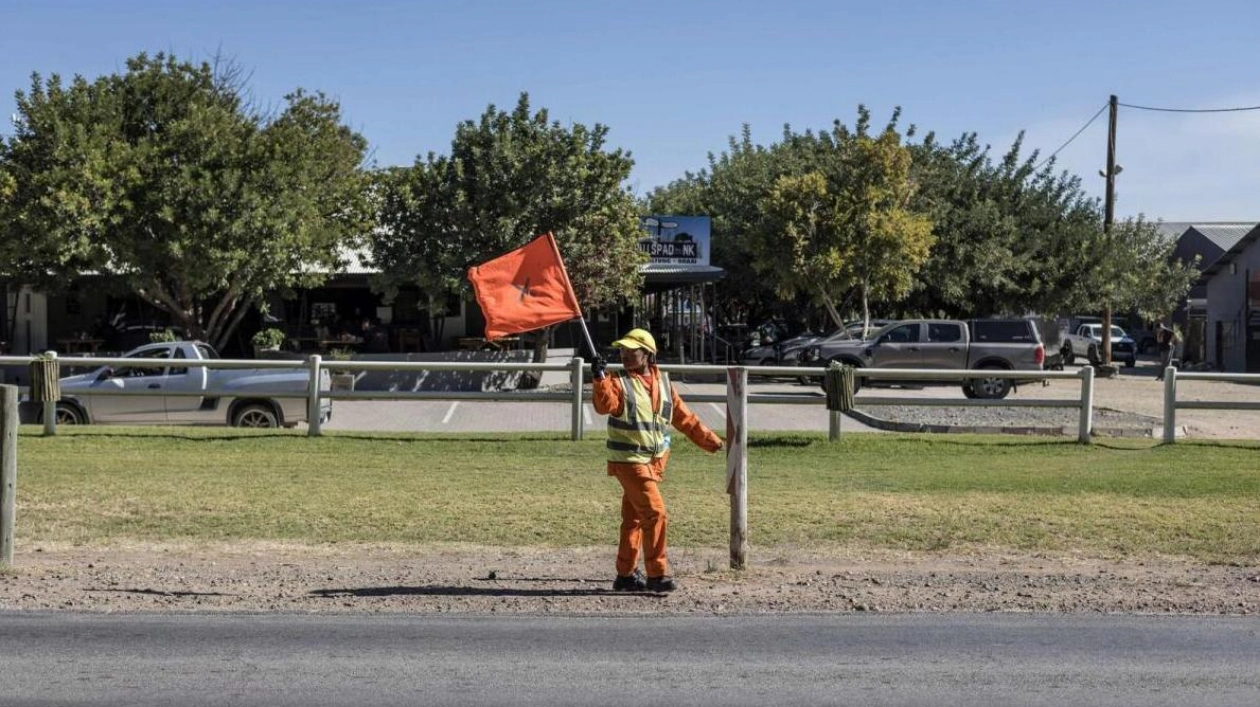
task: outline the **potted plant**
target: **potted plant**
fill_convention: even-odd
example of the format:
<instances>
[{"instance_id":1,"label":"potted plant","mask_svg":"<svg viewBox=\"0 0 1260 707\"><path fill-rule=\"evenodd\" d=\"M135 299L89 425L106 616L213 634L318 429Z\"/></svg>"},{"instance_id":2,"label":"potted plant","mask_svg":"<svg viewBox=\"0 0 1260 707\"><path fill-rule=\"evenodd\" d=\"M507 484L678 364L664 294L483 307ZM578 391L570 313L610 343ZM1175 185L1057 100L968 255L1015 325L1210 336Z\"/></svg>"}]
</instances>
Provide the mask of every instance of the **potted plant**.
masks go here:
<instances>
[{"instance_id":1,"label":"potted plant","mask_svg":"<svg viewBox=\"0 0 1260 707\"><path fill-rule=\"evenodd\" d=\"M285 341L287 337L283 331L274 327L263 329L255 333L251 339L252 344L254 345L256 358L261 358L261 352L266 351L278 351L280 347Z\"/></svg>"},{"instance_id":2,"label":"potted plant","mask_svg":"<svg viewBox=\"0 0 1260 707\"><path fill-rule=\"evenodd\" d=\"M166 343L178 341L180 337L170 328L166 328L162 330L150 332L149 337L151 343Z\"/></svg>"},{"instance_id":3,"label":"potted plant","mask_svg":"<svg viewBox=\"0 0 1260 707\"><path fill-rule=\"evenodd\" d=\"M330 370L331 385L331 389L336 390L346 390L353 391L355 386L356 376L352 371L338 370ZM333 348L328 351L327 359L335 361L347 361L353 359L353 350L346 348Z\"/></svg>"}]
</instances>

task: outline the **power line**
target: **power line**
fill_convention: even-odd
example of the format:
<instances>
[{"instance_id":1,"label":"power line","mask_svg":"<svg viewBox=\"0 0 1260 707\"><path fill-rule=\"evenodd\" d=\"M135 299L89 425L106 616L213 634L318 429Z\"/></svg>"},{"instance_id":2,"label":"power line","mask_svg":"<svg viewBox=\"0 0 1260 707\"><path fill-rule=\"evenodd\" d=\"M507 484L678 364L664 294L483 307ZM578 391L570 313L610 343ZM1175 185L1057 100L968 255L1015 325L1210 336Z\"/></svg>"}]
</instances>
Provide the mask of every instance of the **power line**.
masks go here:
<instances>
[{"instance_id":1,"label":"power line","mask_svg":"<svg viewBox=\"0 0 1260 707\"><path fill-rule=\"evenodd\" d=\"M1052 159L1072 142L1092 124L1108 107L1109 103L1104 103L1102 107L1075 133L1064 143L1034 168L1034 171L1038 170Z\"/></svg>"},{"instance_id":2,"label":"power line","mask_svg":"<svg viewBox=\"0 0 1260 707\"><path fill-rule=\"evenodd\" d=\"M1251 111L1260 110L1260 106L1233 107L1229 108L1203 109L1193 109L1171 108L1142 106L1124 103L1119 103L1120 106L1141 110L1164 112L1191 113L1209 113L1230 112Z\"/></svg>"}]
</instances>

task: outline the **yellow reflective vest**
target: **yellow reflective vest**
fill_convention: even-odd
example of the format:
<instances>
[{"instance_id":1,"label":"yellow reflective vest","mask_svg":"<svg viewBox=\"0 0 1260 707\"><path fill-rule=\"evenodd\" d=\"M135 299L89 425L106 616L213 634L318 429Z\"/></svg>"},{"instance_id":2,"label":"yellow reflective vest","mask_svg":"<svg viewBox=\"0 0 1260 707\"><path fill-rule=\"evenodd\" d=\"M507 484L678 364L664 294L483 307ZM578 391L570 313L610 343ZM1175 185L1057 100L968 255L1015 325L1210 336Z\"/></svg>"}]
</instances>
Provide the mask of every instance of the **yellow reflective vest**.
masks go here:
<instances>
[{"instance_id":1,"label":"yellow reflective vest","mask_svg":"<svg viewBox=\"0 0 1260 707\"><path fill-rule=\"evenodd\" d=\"M653 411L650 391L640 379L621 371L617 377L622 388L624 401L621 414L608 417L608 460L612 462L646 464L666 453L670 446L669 427L673 412L672 394L668 374L659 371L655 380L659 389L659 409Z\"/></svg>"}]
</instances>

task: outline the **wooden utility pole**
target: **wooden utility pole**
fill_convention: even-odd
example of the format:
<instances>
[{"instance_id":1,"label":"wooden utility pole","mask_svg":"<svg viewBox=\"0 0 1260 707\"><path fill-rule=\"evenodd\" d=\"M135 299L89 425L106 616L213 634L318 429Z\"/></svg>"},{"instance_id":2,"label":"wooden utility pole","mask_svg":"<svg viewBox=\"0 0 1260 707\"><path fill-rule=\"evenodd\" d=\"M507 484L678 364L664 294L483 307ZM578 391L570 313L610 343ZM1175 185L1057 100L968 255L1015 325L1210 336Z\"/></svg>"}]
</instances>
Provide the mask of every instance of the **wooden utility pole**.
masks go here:
<instances>
[{"instance_id":1,"label":"wooden utility pole","mask_svg":"<svg viewBox=\"0 0 1260 707\"><path fill-rule=\"evenodd\" d=\"M747 491L747 368L741 366L727 368L727 418L726 422L727 472L727 492L730 496L730 568L740 570L747 568L748 542Z\"/></svg>"},{"instance_id":2,"label":"wooden utility pole","mask_svg":"<svg viewBox=\"0 0 1260 707\"><path fill-rule=\"evenodd\" d=\"M15 512L16 508L17 436L19 421L19 392L17 386L3 385L0 389L0 566L11 566L13 561L14 545Z\"/></svg>"},{"instance_id":3,"label":"wooden utility pole","mask_svg":"<svg viewBox=\"0 0 1260 707\"><path fill-rule=\"evenodd\" d=\"M1105 173L1106 185L1105 190L1104 237L1105 248L1109 251L1112 246L1111 234L1114 218L1114 191L1116 172L1115 154L1118 99L1116 95L1111 95L1109 101L1109 120L1107 144L1107 160ZM1102 351L1100 352L1102 361L1108 364L1112 363L1111 341L1112 308L1111 301L1104 302L1102 326Z\"/></svg>"}]
</instances>

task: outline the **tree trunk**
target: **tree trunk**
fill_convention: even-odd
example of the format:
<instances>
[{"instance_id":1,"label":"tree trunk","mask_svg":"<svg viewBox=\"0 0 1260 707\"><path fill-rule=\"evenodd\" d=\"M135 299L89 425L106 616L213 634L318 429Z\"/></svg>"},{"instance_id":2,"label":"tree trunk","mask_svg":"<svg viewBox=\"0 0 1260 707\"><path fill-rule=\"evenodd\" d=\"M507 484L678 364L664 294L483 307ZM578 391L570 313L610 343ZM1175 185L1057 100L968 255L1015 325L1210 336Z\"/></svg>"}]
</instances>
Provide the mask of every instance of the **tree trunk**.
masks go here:
<instances>
[{"instance_id":1,"label":"tree trunk","mask_svg":"<svg viewBox=\"0 0 1260 707\"><path fill-rule=\"evenodd\" d=\"M861 293L863 317L863 332L862 339L864 340L869 337L870 331L870 314L868 292L866 286L862 284L861 289Z\"/></svg>"},{"instance_id":2,"label":"tree trunk","mask_svg":"<svg viewBox=\"0 0 1260 707\"><path fill-rule=\"evenodd\" d=\"M556 325L552 325L542 329L536 330L533 351L532 363L546 363L548 354L550 337ZM541 372L531 372L523 372L518 388L523 389L536 389L541 381Z\"/></svg>"},{"instance_id":3,"label":"tree trunk","mask_svg":"<svg viewBox=\"0 0 1260 707\"><path fill-rule=\"evenodd\" d=\"M222 350L238 327L240 323L248 312L255 304L253 300L247 300L246 302L237 305L237 309L231 316L227 324L219 328L219 331L213 335L213 339L216 350Z\"/></svg>"},{"instance_id":4,"label":"tree trunk","mask_svg":"<svg viewBox=\"0 0 1260 707\"><path fill-rule=\"evenodd\" d=\"M837 310L831 297L826 292L820 291L827 311L837 328L842 328L844 324Z\"/></svg>"}]
</instances>

